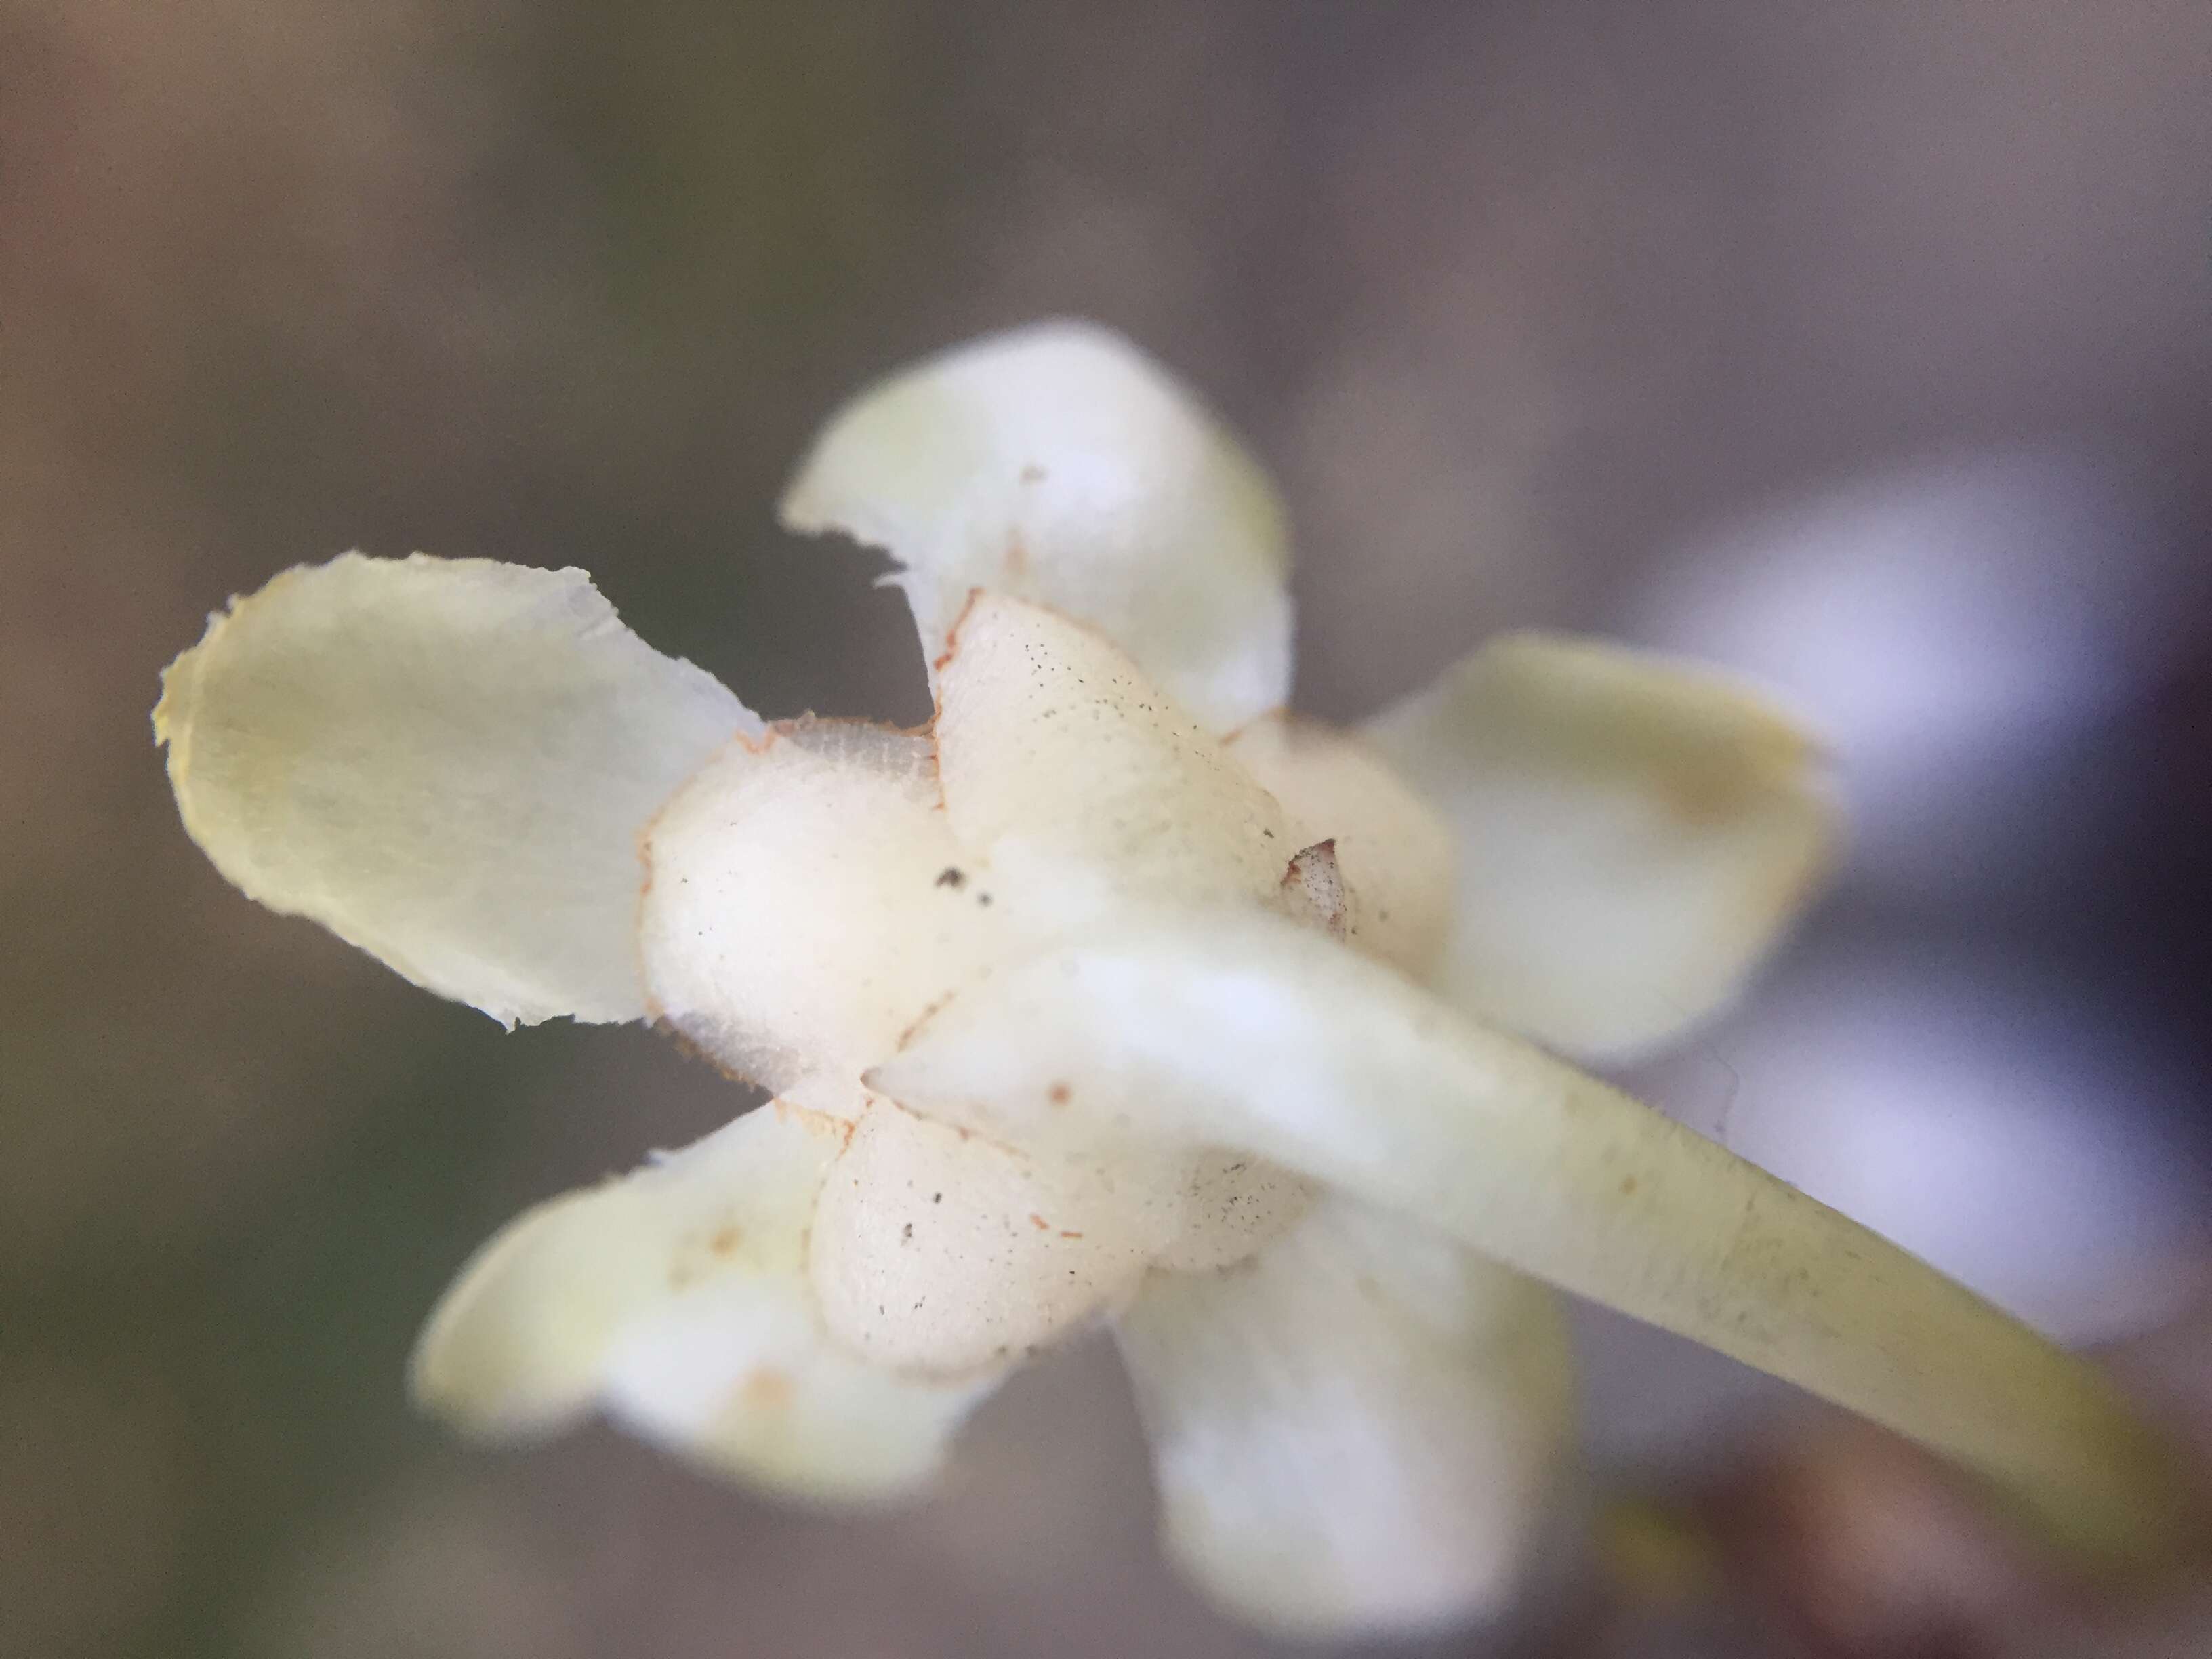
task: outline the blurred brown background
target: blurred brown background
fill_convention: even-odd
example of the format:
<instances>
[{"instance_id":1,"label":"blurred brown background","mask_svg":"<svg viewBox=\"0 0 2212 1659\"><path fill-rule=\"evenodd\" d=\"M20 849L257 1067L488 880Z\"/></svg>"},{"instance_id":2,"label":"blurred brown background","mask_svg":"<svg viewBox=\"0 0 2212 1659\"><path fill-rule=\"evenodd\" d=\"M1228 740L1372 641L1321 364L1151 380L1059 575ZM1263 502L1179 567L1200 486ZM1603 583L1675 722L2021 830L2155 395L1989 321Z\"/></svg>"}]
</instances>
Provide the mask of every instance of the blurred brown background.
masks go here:
<instances>
[{"instance_id":1,"label":"blurred brown background","mask_svg":"<svg viewBox=\"0 0 2212 1659\"><path fill-rule=\"evenodd\" d=\"M925 704L911 635L867 559L784 538L769 506L815 422L867 376L965 334L1070 311L1119 325L1204 387L1278 471L1301 531L1302 702L1348 718L1418 684L1486 629L1533 622L1599 629L1724 658L1781 683L1834 734L1858 844L1850 878L1742 1014L1643 1082L1660 1103L2075 1340L2165 1333L2168 1379L2200 1376L2212 1040L2212 9L2197 0L1960 0L1959 3L738 4L568 0L0 0L0 1654L539 1659L1258 1654L1157 1564L1134 1419L1102 1352L1059 1358L987 1410L939 1503L870 1522L792 1517L600 1431L510 1456L453 1446L405 1412L398 1379L416 1322L470 1247L517 1207L714 1126L738 1103L726 1085L641 1031L499 1030L231 893L179 830L146 721L158 671L228 593L349 546L583 564L649 641L709 666L760 709L915 715ZM1713 1480L1814 1413L1677 1343L1591 1318L1589 1396L1604 1479L1662 1493ZM1572 1651L1786 1651L1755 1592L1647 1608L1573 1592ZM2048 1622L2017 1651L2203 1652L2166 1611L2112 1636Z\"/></svg>"}]
</instances>

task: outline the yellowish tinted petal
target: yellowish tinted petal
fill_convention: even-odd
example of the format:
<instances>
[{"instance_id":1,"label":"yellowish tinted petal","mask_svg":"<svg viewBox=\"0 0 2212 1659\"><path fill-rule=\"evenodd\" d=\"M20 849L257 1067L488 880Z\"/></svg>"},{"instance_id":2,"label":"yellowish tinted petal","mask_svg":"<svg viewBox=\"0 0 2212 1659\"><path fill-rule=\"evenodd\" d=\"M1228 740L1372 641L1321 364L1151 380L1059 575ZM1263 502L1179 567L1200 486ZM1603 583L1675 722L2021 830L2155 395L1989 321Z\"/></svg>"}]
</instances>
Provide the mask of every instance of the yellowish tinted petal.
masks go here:
<instances>
[{"instance_id":1,"label":"yellowish tinted petal","mask_svg":"<svg viewBox=\"0 0 2212 1659\"><path fill-rule=\"evenodd\" d=\"M911 1105L1012 1136L1133 1138L1232 1146L1426 1222L1512 1267L1685 1335L1865 1414L1996 1480L2085 1545L2124 1552L2172 1522L2156 1450L2096 1371L1881 1237L1540 1049L1457 1015L1392 972L1264 912L1226 912L1155 922L1121 938L1054 952L996 975L938 1012L874 1083ZM1055 1104L1050 1082L1073 1073L1084 1085Z\"/></svg>"},{"instance_id":2,"label":"yellowish tinted petal","mask_svg":"<svg viewBox=\"0 0 2212 1659\"><path fill-rule=\"evenodd\" d=\"M1230 738L1228 753L1278 799L1291 817L1302 845L1329 839L1348 890L1347 935L1353 946L1420 977L1437 967L1453 917L1455 846L1449 826L1363 737L1278 714L1253 721Z\"/></svg>"},{"instance_id":3,"label":"yellowish tinted petal","mask_svg":"<svg viewBox=\"0 0 2212 1659\"><path fill-rule=\"evenodd\" d=\"M651 879L641 912L640 945L656 1012L725 1065L770 1089L787 1090L817 1070L853 1076L885 1054L926 1008L990 961L1000 934L989 884L954 841L939 803L934 763L927 738L866 725L823 722L780 726L763 746L732 745L697 774L659 816L645 839Z\"/></svg>"},{"instance_id":4,"label":"yellowish tinted petal","mask_svg":"<svg viewBox=\"0 0 2212 1659\"><path fill-rule=\"evenodd\" d=\"M1091 325L1044 324L963 345L896 374L863 392L830 420L781 502L784 522L800 532L838 531L887 550L898 561L927 658L938 657L974 587L1038 599L1102 629L1210 727L1223 731L1286 700L1291 669L1286 538L1281 511L1263 471L1187 390L1122 337Z\"/></svg>"},{"instance_id":5,"label":"yellowish tinted petal","mask_svg":"<svg viewBox=\"0 0 2212 1659\"><path fill-rule=\"evenodd\" d=\"M959 623L951 657L940 674L937 739L945 811L953 835L988 859L999 884L1018 889L1029 923L1061 925L1125 905L1133 896L1153 902L1240 894L1279 903L1283 878L1299 844L1279 805L1181 708L1103 635L1039 605L981 593Z\"/></svg>"},{"instance_id":6,"label":"yellowish tinted petal","mask_svg":"<svg viewBox=\"0 0 2212 1659\"><path fill-rule=\"evenodd\" d=\"M1547 1513L1572 1407L1571 1376L1558 1311L1547 1291L1427 1230L1341 1196L1322 1199L1292 1231L1233 1273L1155 1275L1115 1327L1152 1449L1164 1543L1182 1570L1224 1608L1252 1624L1310 1639L1402 1632L1468 1620L1498 1608L1512 1596L1529 1546Z\"/></svg>"},{"instance_id":7,"label":"yellowish tinted petal","mask_svg":"<svg viewBox=\"0 0 2212 1659\"><path fill-rule=\"evenodd\" d=\"M1838 832L1817 745L1790 717L1725 676L1596 642L1526 633L1491 641L1423 694L1378 720L1370 734L1389 757L1442 811L1457 837L1457 911L1438 982L1464 1006L1573 1054L1619 1057L1664 1041L1726 1003L1813 892L1831 860Z\"/></svg>"},{"instance_id":8,"label":"yellowish tinted petal","mask_svg":"<svg viewBox=\"0 0 2212 1659\"><path fill-rule=\"evenodd\" d=\"M583 574L479 561L378 560L349 554L322 566L292 568L210 622L205 638L169 667L155 721L185 828L228 879L272 909L312 917L420 985L514 1024L567 1014L593 1022L635 1018L644 1012L632 940L641 876L635 837L655 810L718 747L759 723L730 693L691 665L656 653L626 629Z\"/></svg>"},{"instance_id":9,"label":"yellowish tinted petal","mask_svg":"<svg viewBox=\"0 0 2212 1659\"><path fill-rule=\"evenodd\" d=\"M807 1234L821 1185L846 1133L837 1121L771 1103L689 1149L624 1177L538 1206L497 1236L462 1273L428 1323L411 1365L417 1401L457 1428L504 1437L549 1432L596 1407L657 1442L735 1477L800 1496L853 1501L891 1496L915 1486L939 1467L948 1438L993 1379L944 1383L902 1378L839 1346L823 1327L806 1279Z\"/></svg>"}]
</instances>

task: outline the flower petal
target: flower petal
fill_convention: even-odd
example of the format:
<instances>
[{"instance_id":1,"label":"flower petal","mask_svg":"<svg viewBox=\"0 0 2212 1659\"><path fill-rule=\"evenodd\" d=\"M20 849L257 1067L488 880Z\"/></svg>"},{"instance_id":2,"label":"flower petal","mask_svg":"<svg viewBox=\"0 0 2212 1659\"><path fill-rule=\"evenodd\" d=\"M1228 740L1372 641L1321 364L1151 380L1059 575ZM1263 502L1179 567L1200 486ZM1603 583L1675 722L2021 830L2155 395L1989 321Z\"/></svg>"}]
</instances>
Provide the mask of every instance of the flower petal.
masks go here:
<instances>
[{"instance_id":1,"label":"flower petal","mask_svg":"<svg viewBox=\"0 0 2212 1659\"><path fill-rule=\"evenodd\" d=\"M1542 1288L1429 1231L1339 1195L1322 1200L1295 1229L1236 1273L1155 1275L1115 1328L1152 1444L1166 1547L1203 1589L1237 1617L1291 1636L1328 1639L1414 1632L1493 1612L1510 1596L1547 1510L1571 1416L1573 1380L1555 1300Z\"/></svg>"},{"instance_id":2,"label":"flower petal","mask_svg":"<svg viewBox=\"0 0 2212 1659\"><path fill-rule=\"evenodd\" d=\"M1243 1261L1293 1224L1312 1199L1308 1183L1256 1160L1206 1151L1013 1149L873 1097L824 1183L811 1228L809 1272L830 1333L848 1348L886 1366L924 1376L956 1377L1029 1358L1127 1302L1152 1263L1207 1269Z\"/></svg>"},{"instance_id":3,"label":"flower petal","mask_svg":"<svg viewBox=\"0 0 2212 1659\"><path fill-rule=\"evenodd\" d=\"M1300 848L1279 805L1112 641L1066 617L1027 601L979 592L959 623L940 680L936 734L945 811L954 836L989 860L995 881L1018 889L1031 927L1062 926L1123 906L1133 894L1154 902L1241 893L1278 904L1289 861Z\"/></svg>"},{"instance_id":4,"label":"flower petal","mask_svg":"<svg viewBox=\"0 0 2212 1659\"><path fill-rule=\"evenodd\" d=\"M1264 912L1226 912L1158 921L1114 939L1046 954L975 987L933 1016L871 1083L918 1109L1017 1138L1124 1137L1234 1147L1425 1221L1512 1267L1686 1336L1852 1408L1996 1479L2085 1545L2127 1550L2172 1523L2158 1449L2097 1372L1883 1239L1540 1049L1460 1017L1381 966ZM1083 1086L1055 1101L1052 1082L1073 1074Z\"/></svg>"},{"instance_id":5,"label":"flower petal","mask_svg":"<svg viewBox=\"0 0 2212 1659\"><path fill-rule=\"evenodd\" d=\"M582 572L416 556L397 562L349 554L325 565L289 569L210 623L204 640L170 665L154 720L186 830L229 880L274 910L310 916L425 988L473 1004L507 1024L568 1014L591 1022L632 1019L644 1012L632 941L641 878L635 836L662 801L719 746L759 723L727 690L690 664L657 654L624 628Z\"/></svg>"},{"instance_id":6,"label":"flower petal","mask_svg":"<svg viewBox=\"0 0 2212 1659\"><path fill-rule=\"evenodd\" d=\"M850 1349L886 1366L928 1375L957 1376L1028 1357L1133 1293L1158 1242L1145 1201L1146 1159L1028 1155L878 1100L864 1115L824 1185L813 1225L810 1273L829 1329Z\"/></svg>"},{"instance_id":7,"label":"flower petal","mask_svg":"<svg viewBox=\"0 0 2212 1659\"><path fill-rule=\"evenodd\" d=\"M1307 720L1274 714L1251 722L1227 740L1228 753L1283 805L1301 845L1333 840L1337 864L1349 889L1348 939L1353 945L1419 978L1434 970L1443 951L1453 903L1455 850L1450 829L1363 738Z\"/></svg>"},{"instance_id":8,"label":"flower petal","mask_svg":"<svg viewBox=\"0 0 2212 1659\"><path fill-rule=\"evenodd\" d=\"M457 1428L494 1437L532 1436L559 1428L596 1405L648 1437L733 1476L796 1495L848 1501L892 1496L917 1486L938 1468L949 1437L995 1376L946 1383L902 1378L842 1348L825 1330L806 1280L807 1235L820 1186L847 1133L836 1120L778 1103L758 1109L692 1147L618 1179L539 1205L503 1230L464 1270L424 1328L410 1376L416 1401Z\"/></svg>"},{"instance_id":9,"label":"flower petal","mask_svg":"<svg viewBox=\"0 0 2212 1659\"><path fill-rule=\"evenodd\" d=\"M900 1035L931 1005L992 960L1002 932L988 886L951 836L939 801L933 750L927 737L854 723L801 722L776 727L763 746L732 745L701 770L662 811L644 839L650 878L640 921L640 947L655 1012L726 1066L771 1089L787 1091L818 1069L852 1077L893 1049Z\"/></svg>"},{"instance_id":10,"label":"flower petal","mask_svg":"<svg viewBox=\"0 0 2212 1659\"><path fill-rule=\"evenodd\" d=\"M1223 731L1286 700L1290 684L1291 608L1285 585L1289 561L1283 516L1264 472L1185 388L1121 337L1094 325L1066 322L1040 325L960 346L864 391L827 423L781 504L784 523L800 532L841 532L893 555L929 659L941 653L973 588L1040 599L1103 629L1211 728Z\"/></svg>"},{"instance_id":11,"label":"flower petal","mask_svg":"<svg viewBox=\"0 0 2212 1659\"><path fill-rule=\"evenodd\" d=\"M1837 834L1815 743L1784 714L1725 676L1595 642L1528 633L1492 640L1425 692L1378 720L1371 734L1386 754L1443 812L1456 834L1459 855L1457 915L1438 982L1464 1006L1572 1054L1619 1057L1662 1042L1726 1004L1810 894L1829 863Z\"/></svg>"}]
</instances>

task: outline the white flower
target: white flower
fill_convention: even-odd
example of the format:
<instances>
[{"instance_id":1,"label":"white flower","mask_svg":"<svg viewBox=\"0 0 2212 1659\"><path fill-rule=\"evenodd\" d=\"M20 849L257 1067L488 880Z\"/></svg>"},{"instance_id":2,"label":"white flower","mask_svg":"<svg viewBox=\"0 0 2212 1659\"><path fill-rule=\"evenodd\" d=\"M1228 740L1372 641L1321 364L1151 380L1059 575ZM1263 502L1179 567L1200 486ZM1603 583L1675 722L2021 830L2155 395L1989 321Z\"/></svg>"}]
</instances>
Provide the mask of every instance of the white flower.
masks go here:
<instances>
[{"instance_id":1,"label":"white flower","mask_svg":"<svg viewBox=\"0 0 2212 1659\"><path fill-rule=\"evenodd\" d=\"M1528 634L1492 641L1424 695L1357 732L1287 718L1291 630L1281 516L1262 474L1182 390L1114 336L1054 325L957 349L868 392L826 428L784 503L787 521L884 546L900 562L938 696L929 729L757 718L705 673L645 647L574 570L352 556L287 572L221 617L169 672L155 720L185 826L230 880L270 907L313 917L418 983L507 1021L656 1019L778 1098L693 1147L526 1213L477 1255L432 1317L413 1364L417 1396L451 1423L490 1435L549 1431L594 1409L738 1478L820 1499L878 1499L924 1481L969 1409L1024 1357L1104 1319L1129 1365L1153 1447L1168 1548L1218 1601L1260 1624L1314 1634L1409 1628L1477 1615L1508 1595L1568 1445L1569 1378L1550 1285L1589 1296L1794 1381L1947 1453L2089 1544L2124 1548L2160 1519L2154 1459L2096 1374L1897 1249L1558 1059L1642 1051L1724 1004L1818 879L1832 839L1816 748L1785 716L1720 677L1598 644Z\"/></svg>"}]
</instances>

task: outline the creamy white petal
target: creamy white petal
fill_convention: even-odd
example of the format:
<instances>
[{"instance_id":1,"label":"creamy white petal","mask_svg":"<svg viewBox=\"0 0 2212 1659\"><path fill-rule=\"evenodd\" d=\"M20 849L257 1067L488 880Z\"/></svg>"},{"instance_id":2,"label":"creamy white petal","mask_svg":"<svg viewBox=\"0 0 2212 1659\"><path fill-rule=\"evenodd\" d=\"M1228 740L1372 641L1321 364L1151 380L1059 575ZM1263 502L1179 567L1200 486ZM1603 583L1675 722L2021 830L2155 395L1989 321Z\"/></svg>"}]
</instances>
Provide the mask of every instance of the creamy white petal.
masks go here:
<instances>
[{"instance_id":1,"label":"creamy white petal","mask_svg":"<svg viewBox=\"0 0 2212 1659\"><path fill-rule=\"evenodd\" d=\"M1347 935L1353 946L1422 978L1439 963L1453 915L1455 851L1451 830L1364 738L1306 720L1276 714L1253 721L1228 739L1229 754L1283 805L1303 845L1329 839L1348 890Z\"/></svg>"},{"instance_id":2,"label":"creamy white petal","mask_svg":"<svg viewBox=\"0 0 2212 1659\"><path fill-rule=\"evenodd\" d=\"M809 722L779 726L762 746L732 746L699 772L657 817L644 842L651 877L641 912L640 946L655 1012L726 1066L772 1090L788 1091L817 1070L852 1076L887 1053L924 1010L994 958L1003 931L989 881L955 841L939 803L934 763L927 737L855 723Z\"/></svg>"},{"instance_id":3,"label":"creamy white petal","mask_svg":"<svg viewBox=\"0 0 2212 1659\"><path fill-rule=\"evenodd\" d=\"M1042 605L983 592L963 617L939 681L936 734L945 811L953 835L988 859L999 884L1018 890L1028 926L1073 926L1124 907L1133 897L1156 902L1239 895L1281 904L1283 878L1300 847L1279 805L1117 647L1101 635Z\"/></svg>"},{"instance_id":4,"label":"creamy white petal","mask_svg":"<svg viewBox=\"0 0 2212 1659\"><path fill-rule=\"evenodd\" d=\"M902 1378L840 1346L825 1329L806 1279L807 1236L821 1185L849 1129L837 1120L773 1103L690 1148L622 1178L540 1205L507 1226L464 1270L426 1326L410 1370L411 1389L421 1404L460 1430L501 1437L542 1434L572 1421L595 1405L649 1438L735 1477L799 1496L862 1501L907 1492L936 1470L950 1436L995 1378L984 1375L954 1383Z\"/></svg>"},{"instance_id":5,"label":"creamy white petal","mask_svg":"<svg viewBox=\"0 0 2212 1659\"><path fill-rule=\"evenodd\" d=\"M1227 1611L1259 1626L1310 1639L1407 1633L1495 1613L1515 1592L1529 1548L1549 1511L1573 1406L1571 1370L1554 1297L1542 1287L1429 1230L1342 1196L1329 1196L1240 1271L1154 1276L1115 1328L1152 1449L1164 1544L1185 1572Z\"/></svg>"},{"instance_id":6,"label":"creamy white petal","mask_svg":"<svg viewBox=\"0 0 2212 1659\"><path fill-rule=\"evenodd\" d=\"M1024 1153L878 1101L868 1109L825 1182L813 1227L810 1273L829 1328L850 1348L886 1366L954 1376L1027 1357L1132 1295L1157 1244L1158 1205L1147 1206L1144 1188L1157 1160Z\"/></svg>"},{"instance_id":7,"label":"creamy white petal","mask_svg":"<svg viewBox=\"0 0 2212 1659\"><path fill-rule=\"evenodd\" d=\"M842 532L896 558L927 659L937 659L975 587L1038 599L1101 628L1210 727L1223 731L1287 700L1291 668L1291 609L1285 586L1289 556L1283 515L1267 477L1188 391L1122 337L1094 325L1061 321L974 341L922 362L863 392L828 422L781 504L784 523L800 532Z\"/></svg>"},{"instance_id":8,"label":"creamy white petal","mask_svg":"<svg viewBox=\"0 0 2212 1659\"><path fill-rule=\"evenodd\" d=\"M727 690L690 664L659 655L626 629L582 572L416 556L397 562L349 554L321 566L291 568L211 621L204 640L170 665L155 721L185 829L229 880L272 909L313 917L418 984L514 1024L566 1014L592 1021L630 1020L645 1011L632 943L641 875L635 837L654 810L717 749L759 722Z\"/></svg>"},{"instance_id":9,"label":"creamy white petal","mask_svg":"<svg viewBox=\"0 0 2212 1659\"><path fill-rule=\"evenodd\" d=\"M1572 1054L1619 1058L1664 1041L1726 1003L1812 893L1832 858L1838 828L1816 743L1787 715L1742 684L1713 672L1593 641L1528 633L1492 640L1424 693L1379 719L1370 733L1387 756L1444 813L1458 842L1457 914L1437 982L1466 1007Z\"/></svg>"},{"instance_id":10,"label":"creamy white petal","mask_svg":"<svg viewBox=\"0 0 2212 1659\"><path fill-rule=\"evenodd\" d=\"M1128 1302L1152 1263L1207 1269L1243 1261L1294 1223L1312 1199L1310 1183L1258 1160L1208 1150L1043 1149L1008 1146L873 1097L824 1182L812 1225L808 1269L828 1329L846 1347L887 1366L926 1376L959 1376L1027 1358Z\"/></svg>"},{"instance_id":11,"label":"creamy white petal","mask_svg":"<svg viewBox=\"0 0 2212 1659\"><path fill-rule=\"evenodd\" d=\"M1160 921L1126 936L1051 953L998 975L942 1009L872 1081L910 1105L1015 1138L1126 1137L1233 1146L1434 1224L1510 1266L1693 1339L1857 1411L1989 1475L2087 1546L2127 1549L2172 1521L2157 1449L2098 1373L1895 1246L1540 1049L1459 1016L1388 969L1264 912L1227 912ZM1051 1082L1073 1073L1084 1086L1055 1103Z\"/></svg>"},{"instance_id":12,"label":"creamy white petal","mask_svg":"<svg viewBox=\"0 0 2212 1659\"><path fill-rule=\"evenodd\" d=\"M1267 1162L1221 1148L1201 1148L1183 1161L1172 1227L1154 1254L1155 1265L1188 1273L1206 1273L1243 1262L1295 1224L1314 1202L1319 1191L1313 1182Z\"/></svg>"}]
</instances>

